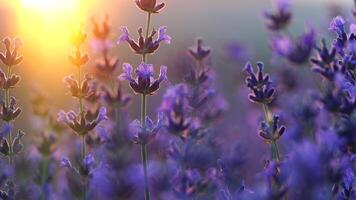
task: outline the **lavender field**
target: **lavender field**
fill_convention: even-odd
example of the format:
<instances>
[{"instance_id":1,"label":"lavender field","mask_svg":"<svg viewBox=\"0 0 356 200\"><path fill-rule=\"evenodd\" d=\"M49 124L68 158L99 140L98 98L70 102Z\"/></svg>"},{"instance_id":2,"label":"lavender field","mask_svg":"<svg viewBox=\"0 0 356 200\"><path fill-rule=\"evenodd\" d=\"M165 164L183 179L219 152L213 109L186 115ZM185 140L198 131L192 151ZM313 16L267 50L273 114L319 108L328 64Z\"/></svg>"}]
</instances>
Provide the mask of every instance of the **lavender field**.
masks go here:
<instances>
[{"instance_id":1,"label":"lavender field","mask_svg":"<svg viewBox=\"0 0 356 200\"><path fill-rule=\"evenodd\" d=\"M356 200L356 0L170 0L0 0L0 200L227 200Z\"/></svg>"}]
</instances>

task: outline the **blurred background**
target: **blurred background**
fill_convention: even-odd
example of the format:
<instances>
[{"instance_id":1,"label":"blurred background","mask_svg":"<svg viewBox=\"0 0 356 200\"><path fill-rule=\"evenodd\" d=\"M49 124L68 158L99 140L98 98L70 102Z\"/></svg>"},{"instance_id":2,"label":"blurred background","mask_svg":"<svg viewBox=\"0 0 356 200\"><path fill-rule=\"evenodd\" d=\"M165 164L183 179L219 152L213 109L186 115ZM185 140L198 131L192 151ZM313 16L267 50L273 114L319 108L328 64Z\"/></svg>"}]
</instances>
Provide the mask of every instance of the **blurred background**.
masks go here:
<instances>
[{"instance_id":1,"label":"blurred background","mask_svg":"<svg viewBox=\"0 0 356 200\"><path fill-rule=\"evenodd\" d=\"M0 38L7 36L13 37L18 36L24 42L21 51L24 55L24 62L14 70L22 76L21 86L13 92L19 97L19 103L24 110L23 114L16 125L26 130L30 129L30 121L31 112L29 104L35 86L47 93L52 106L57 110L73 108L73 102L66 93L66 89L62 81L64 76L75 73L75 69L67 62L66 55L72 51L68 41L69 26L74 24L83 23L89 35L89 39L94 38L90 32L92 27L91 18L102 20L106 14L110 16L110 20L113 31L112 38L115 42L120 34L120 26L127 26L131 31L132 35L136 35L137 28L145 24L146 17L144 13L138 11L133 0L0 0ZM219 75L218 83L228 101L231 108L230 112L245 113L236 98L238 90L242 85L241 70L246 60L256 61L261 60L269 64L272 57L269 49L268 34L264 26L261 14L265 10L270 10L273 6L270 0L165 0L167 5L161 14L153 16L153 25L157 27L163 25L168 27L168 34L173 37L173 43L169 45L162 45L157 54L150 57L149 61L156 65L168 65L172 84L179 82L183 78L174 76L182 65L189 64L189 58L185 61L181 60L185 55L186 48L194 44L194 39L199 36L204 38L205 44L213 49L212 65ZM296 0L292 2L294 15L291 27L289 31L293 36L301 33L306 25L309 24L319 30L326 30L331 17L343 12L348 17L353 4L353 0ZM226 53L226 43L237 42L247 49L247 56L236 62L230 62ZM135 65L139 63L140 57L134 56L126 44L115 46L114 54L120 59L120 63L129 62ZM90 44L87 49L92 60L85 70L90 71L97 55L91 53ZM155 106L160 103L159 96L150 101L150 105ZM325 35L318 35L318 38L329 35L324 31ZM138 116L134 109L132 116ZM150 108L150 112L156 111Z\"/></svg>"},{"instance_id":2,"label":"blurred background","mask_svg":"<svg viewBox=\"0 0 356 200\"><path fill-rule=\"evenodd\" d=\"M228 134L234 140L244 138L250 146L248 148L253 149L257 146L261 147L247 155L247 160L259 161L266 157L267 145L262 145L263 140L256 140L256 126L258 122L259 108L255 112L246 112L252 105L248 102L247 98L239 99L237 94L247 93L241 71L247 61L255 62L259 60L265 62L272 74L278 72L270 69L284 64L274 58L269 47L269 33L266 29L262 17L262 11L274 9L270 0L156 0L159 2L163 1L167 4L161 14L153 16L153 27L167 26L169 35L174 39L171 45L162 45L157 53L149 58L149 62L157 66L168 65L170 83L165 86L182 81L181 70L192 64L190 59L186 54L186 49L194 44L195 38L200 37L204 38L204 44L212 48L211 66L218 74L217 83L228 103L229 107L226 119L221 126L225 126L226 130L234 130ZM82 23L89 35L87 49L92 61L83 69L90 73L99 55L93 54L90 46L92 23L93 18L101 21L108 14L112 28L112 39L115 43L121 33L120 26L127 26L135 39L137 27L144 26L146 19L145 13L138 10L133 0L0 0L0 38L18 36L23 42L23 46L20 51L24 56L24 62L15 68L16 73L22 76L20 87L11 92L18 98L23 112L15 126L24 130L34 136L39 133L31 132L32 123L31 116L31 100L37 88L47 94L53 110L68 110L76 107L67 91L66 87L63 83L63 77L77 72L67 61L67 55L73 51L68 41L69 27ZM317 40L330 34L327 30L330 20L337 15L350 16L353 5L353 0L293 0L293 20L287 34L297 37L308 24L317 30ZM135 66L140 62L141 58L134 55L126 44L116 45L112 54L119 58L120 64L128 62ZM236 44L243 49L241 57L235 60L230 58L227 47L232 44ZM162 89L159 95L149 99L149 111L152 116L161 101ZM139 98L134 98L134 106L130 107L131 119L138 117ZM300 78L310 81L306 76L311 77L310 69L298 71ZM256 169L251 169L251 165L245 165L252 175L259 171L261 167L257 165L252 165ZM240 129L239 124L247 124L246 129Z\"/></svg>"}]
</instances>

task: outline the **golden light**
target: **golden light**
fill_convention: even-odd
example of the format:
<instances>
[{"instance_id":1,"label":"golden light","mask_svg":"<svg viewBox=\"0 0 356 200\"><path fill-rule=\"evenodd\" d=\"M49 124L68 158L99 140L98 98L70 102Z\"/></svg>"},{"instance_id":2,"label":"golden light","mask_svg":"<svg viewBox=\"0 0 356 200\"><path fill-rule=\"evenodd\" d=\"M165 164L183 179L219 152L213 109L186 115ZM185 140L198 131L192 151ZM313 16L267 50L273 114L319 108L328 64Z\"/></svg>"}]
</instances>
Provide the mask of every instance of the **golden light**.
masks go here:
<instances>
[{"instance_id":1,"label":"golden light","mask_svg":"<svg viewBox=\"0 0 356 200\"><path fill-rule=\"evenodd\" d=\"M49 46L54 46L58 45L63 44L66 36L68 36L68 24L78 23L85 20L86 12L91 0L20 0L19 9L19 18L20 22L19 27L21 32L28 37L35 41L39 39L43 40L47 40L46 45Z\"/></svg>"},{"instance_id":2,"label":"golden light","mask_svg":"<svg viewBox=\"0 0 356 200\"><path fill-rule=\"evenodd\" d=\"M72 0L21 0L22 4L26 7L34 9L41 12L52 12L58 10L56 11L70 10L70 9L75 7L76 5L74 4L78 3L78 1Z\"/></svg>"},{"instance_id":3,"label":"golden light","mask_svg":"<svg viewBox=\"0 0 356 200\"><path fill-rule=\"evenodd\" d=\"M66 54L72 50L68 40L70 32L69 26L71 25L75 26L81 23L85 23L86 27L90 26L88 19L90 16L89 10L93 4L94 0L18 0L17 9L16 7L18 18L18 31L25 44L32 47L31 52L27 52L31 57L31 62L36 63L36 67L38 72L47 71L47 72L55 73L60 70L64 70L63 66L66 66ZM39 67L37 63L41 63Z\"/></svg>"}]
</instances>

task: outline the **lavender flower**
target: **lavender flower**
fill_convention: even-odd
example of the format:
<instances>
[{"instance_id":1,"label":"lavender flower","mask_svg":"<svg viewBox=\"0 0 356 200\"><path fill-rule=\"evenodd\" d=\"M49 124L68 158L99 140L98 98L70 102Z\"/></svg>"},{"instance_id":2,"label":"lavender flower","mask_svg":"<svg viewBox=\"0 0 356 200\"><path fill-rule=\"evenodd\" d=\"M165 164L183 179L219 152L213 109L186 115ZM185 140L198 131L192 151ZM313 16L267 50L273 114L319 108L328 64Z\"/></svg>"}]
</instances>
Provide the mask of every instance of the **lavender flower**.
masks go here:
<instances>
[{"instance_id":1,"label":"lavender flower","mask_svg":"<svg viewBox=\"0 0 356 200\"><path fill-rule=\"evenodd\" d=\"M16 101L15 97L11 97L9 104L10 105L6 105L6 102L2 101L2 106L0 110L0 115L1 119L7 122L13 121L14 120L20 115L21 111L21 109L17 107L16 106Z\"/></svg>"},{"instance_id":2,"label":"lavender flower","mask_svg":"<svg viewBox=\"0 0 356 200\"><path fill-rule=\"evenodd\" d=\"M154 28L150 35L146 38L144 37L142 28L138 28L139 37L138 42L134 41L131 37L129 33L129 31L127 27L122 27L121 29L123 33L119 38L118 43L119 44L125 42L127 42L135 53L141 55L151 54L155 52L159 47L162 42L169 44L171 43L171 37L166 34L167 30L167 27L160 27L158 31L158 36L156 40L152 39L157 33L157 32Z\"/></svg>"},{"instance_id":3,"label":"lavender flower","mask_svg":"<svg viewBox=\"0 0 356 200\"><path fill-rule=\"evenodd\" d=\"M88 111L82 116L80 116L76 113L74 111L70 111L67 113L63 112L65 111L60 111L58 114L58 121L59 121L66 124L74 131L79 135L81 136L85 136L86 135L91 131L102 121L108 119L106 115L106 109L105 107L101 107L95 119L94 118L93 120Z\"/></svg>"},{"instance_id":4,"label":"lavender flower","mask_svg":"<svg viewBox=\"0 0 356 200\"><path fill-rule=\"evenodd\" d=\"M290 22L291 20L292 15L290 7L291 0L276 0L274 1L275 7L275 11L273 12L264 12L263 15L266 19L266 24L267 28L273 31L278 31L285 28Z\"/></svg>"},{"instance_id":5,"label":"lavender flower","mask_svg":"<svg viewBox=\"0 0 356 200\"><path fill-rule=\"evenodd\" d=\"M201 62L202 61L203 61L210 55L211 51L211 49L203 46L203 40L200 38L199 37L196 41L196 46L190 47L188 50L188 55L189 55L197 61Z\"/></svg>"},{"instance_id":6,"label":"lavender flower","mask_svg":"<svg viewBox=\"0 0 356 200\"><path fill-rule=\"evenodd\" d=\"M153 65L151 64L147 64L141 63L135 71L137 77L135 80L132 76L133 67L129 64L124 62L123 67L123 71L124 71L119 77L120 80L128 80L131 87L135 93L137 93L147 95L152 95L159 89L161 82L167 80L167 67L165 66L161 66L160 69L160 73L157 79L154 79L154 74Z\"/></svg>"},{"instance_id":7,"label":"lavender flower","mask_svg":"<svg viewBox=\"0 0 356 200\"><path fill-rule=\"evenodd\" d=\"M274 115L276 116L273 117L272 126L265 122L262 122L261 125L259 135L261 137L265 140L269 142L273 140L277 140L282 136L285 131L285 126L280 126L279 123L279 116Z\"/></svg>"},{"instance_id":8,"label":"lavender flower","mask_svg":"<svg viewBox=\"0 0 356 200\"><path fill-rule=\"evenodd\" d=\"M156 124L148 117L145 118L145 126L141 126L143 125L137 120L132 121L129 127L131 133L133 137L132 138L133 142L137 144L143 144L145 145L152 141L162 126L162 114L160 113L159 112L157 122Z\"/></svg>"},{"instance_id":9,"label":"lavender flower","mask_svg":"<svg viewBox=\"0 0 356 200\"><path fill-rule=\"evenodd\" d=\"M293 39L285 35L278 35L273 38L271 46L273 50L274 50L276 54L284 58L290 62L299 65L305 63L309 58L313 49L315 41L315 33L313 29L312 28L308 28L304 33L295 40L293 42Z\"/></svg>"},{"instance_id":10,"label":"lavender flower","mask_svg":"<svg viewBox=\"0 0 356 200\"><path fill-rule=\"evenodd\" d=\"M11 47L11 41L9 38L5 38L3 41L4 45L5 45L6 49L5 53L0 53L0 59L5 65L10 66L14 66L20 64L23 59L23 57L18 55L18 50L20 47L22 43L20 39L16 38L13 40L14 46L13 50Z\"/></svg>"},{"instance_id":11,"label":"lavender flower","mask_svg":"<svg viewBox=\"0 0 356 200\"><path fill-rule=\"evenodd\" d=\"M178 85L168 88L164 96L159 110L165 114L166 120L165 126L170 133L176 134L182 137L185 131L189 129L190 123L189 111L190 109L188 99L188 88L183 84L178 84Z\"/></svg>"},{"instance_id":12,"label":"lavender flower","mask_svg":"<svg viewBox=\"0 0 356 200\"><path fill-rule=\"evenodd\" d=\"M272 86L272 82L271 82L268 74L263 74L264 65L261 61L257 63L258 71L255 73L251 64L249 63L246 64L244 71L248 73L249 76L247 77L246 81L247 87L249 87L252 93L250 94L249 95L249 99L254 102L257 103L271 103L274 97L275 90Z\"/></svg>"},{"instance_id":13,"label":"lavender flower","mask_svg":"<svg viewBox=\"0 0 356 200\"><path fill-rule=\"evenodd\" d=\"M337 38L334 39L333 43L333 47L337 50L339 54L343 56L344 54L344 49L347 45L349 41L350 42L356 40L355 34L353 28L352 29L353 25L350 27L350 33L348 34L346 33L345 26L346 22L341 16L337 16L331 21L330 25L329 30L333 31L337 34Z\"/></svg>"}]
</instances>

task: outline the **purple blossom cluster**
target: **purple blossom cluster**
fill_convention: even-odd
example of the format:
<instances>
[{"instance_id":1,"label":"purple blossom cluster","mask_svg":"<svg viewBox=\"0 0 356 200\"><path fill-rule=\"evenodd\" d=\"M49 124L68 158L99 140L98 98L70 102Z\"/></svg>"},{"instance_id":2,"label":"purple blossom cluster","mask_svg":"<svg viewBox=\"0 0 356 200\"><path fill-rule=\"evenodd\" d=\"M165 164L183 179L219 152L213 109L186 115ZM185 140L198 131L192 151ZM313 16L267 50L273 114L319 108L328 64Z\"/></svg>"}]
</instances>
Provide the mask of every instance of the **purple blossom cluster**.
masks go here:
<instances>
[{"instance_id":1,"label":"purple blossom cluster","mask_svg":"<svg viewBox=\"0 0 356 200\"><path fill-rule=\"evenodd\" d=\"M121 35L116 35L108 14L101 19L91 18L91 34L86 34L84 25L71 28L69 42L73 50L68 56L69 65L76 71L62 80L68 96L72 97L72 104L64 110L55 108L48 94L39 85L31 89L32 127L28 142L23 131L14 132L15 123L22 111L11 92L18 87L21 78L12 69L24 60L19 52L21 44L19 39L4 38L5 53L0 53L0 59L4 66L0 71L0 88L3 93L0 110L0 149L2 169L0 173L0 199L7 200L23 199L46 200L58 199L107 200L127 199L197 200L274 200L326 199L351 200L356 199L356 27L352 18L336 16L329 22L329 28L319 30L309 24L301 35L295 37L290 30L294 17L291 0L275 0L273 9L263 13L266 28L269 32L269 44L274 59L241 64L241 60L255 60L242 43L224 44L224 52L228 54L225 65L237 65L239 74L232 74L233 84L228 85L221 79L229 79L229 72L220 72L225 66L217 67L215 48L207 46L208 41L198 37L193 45L184 49L185 55L181 55L178 60L184 60L185 66L176 75L174 69L180 67L178 63L170 62L159 54L161 45L174 45L167 26L156 28L152 26L153 17L160 16L167 4L153 0L135 0L138 10L148 16L143 26L138 28L138 40L134 39L126 26L121 27ZM127 59L116 55L114 49L118 46L127 46L140 61ZM85 50L89 38L91 52ZM349 11L351 17L356 16L354 9Z\"/></svg>"}]
</instances>

